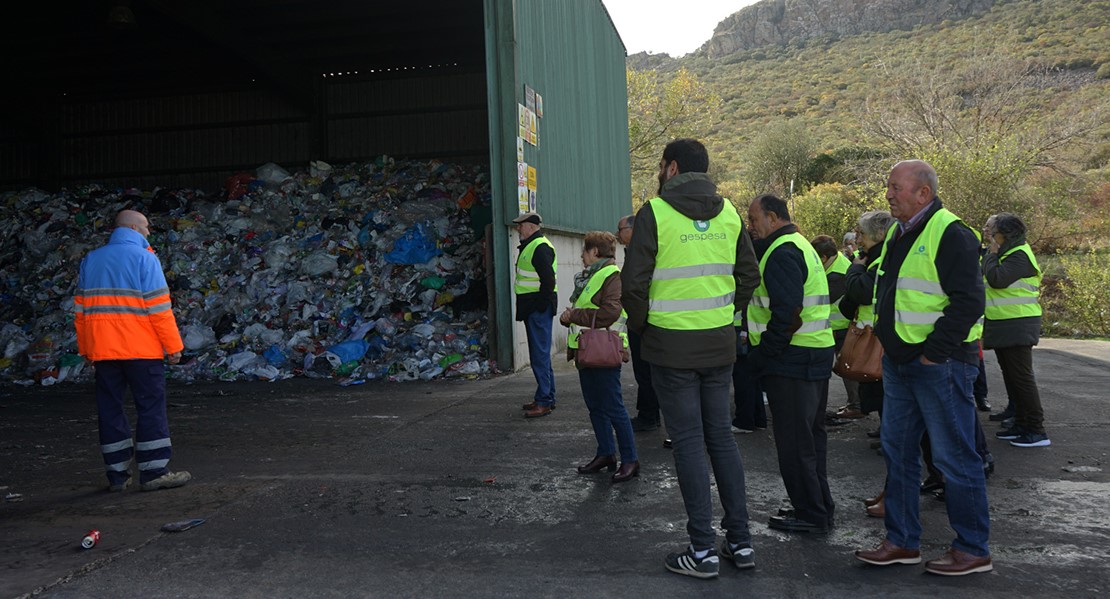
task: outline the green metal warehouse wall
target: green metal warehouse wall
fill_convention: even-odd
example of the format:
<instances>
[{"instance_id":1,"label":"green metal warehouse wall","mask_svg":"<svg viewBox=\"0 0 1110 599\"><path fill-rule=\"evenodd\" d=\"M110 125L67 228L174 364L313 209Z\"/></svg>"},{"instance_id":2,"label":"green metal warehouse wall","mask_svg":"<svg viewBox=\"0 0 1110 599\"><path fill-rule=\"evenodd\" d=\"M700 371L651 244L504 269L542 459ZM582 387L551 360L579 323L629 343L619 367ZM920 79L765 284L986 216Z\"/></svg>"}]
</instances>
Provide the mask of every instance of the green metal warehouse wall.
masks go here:
<instances>
[{"instance_id":1,"label":"green metal warehouse wall","mask_svg":"<svg viewBox=\"0 0 1110 599\"><path fill-rule=\"evenodd\" d=\"M537 207L547 227L569 231L612 230L617 219L630 211L625 49L600 0L515 1L516 102L524 105L524 85L531 87L543 98L543 117L538 119L538 146L525 144L525 162L537 168ZM515 214L516 198L510 198L509 219Z\"/></svg>"},{"instance_id":2,"label":"green metal warehouse wall","mask_svg":"<svg viewBox=\"0 0 1110 599\"><path fill-rule=\"evenodd\" d=\"M537 146L524 144L524 161L537 168L537 209L543 214L545 228L571 233L614 229L617 219L632 210L630 205L625 48L600 0L483 0L485 13L491 183L494 196L493 223L505 227L493 233L495 295L494 300L497 359L501 364L512 364L511 267L508 228L518 212L516 142L518 134L517 104L525 104L525 84L543 97L543 117L539 119Z\"/></svg>"}]
</instances>

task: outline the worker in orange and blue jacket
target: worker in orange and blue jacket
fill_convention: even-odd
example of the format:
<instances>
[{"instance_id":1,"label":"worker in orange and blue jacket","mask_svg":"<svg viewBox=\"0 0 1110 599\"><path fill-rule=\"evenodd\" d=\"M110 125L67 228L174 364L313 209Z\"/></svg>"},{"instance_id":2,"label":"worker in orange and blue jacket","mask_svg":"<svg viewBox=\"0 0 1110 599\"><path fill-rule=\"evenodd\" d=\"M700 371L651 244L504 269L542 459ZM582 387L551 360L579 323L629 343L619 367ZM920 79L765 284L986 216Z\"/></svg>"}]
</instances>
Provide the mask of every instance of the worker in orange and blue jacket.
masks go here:
<instances>
[{"instance_id":1,"label":"worker in orange and blue jacket","mask_svg":"<svg viewBox=\"0 0 1110 599\"><path fill-rule=\"evenodd\" d=\"M124 491L131 483L130 464L134 456L138 465L141 489L146 491L183 486L191 477L188 472L171 472L167 466L172 453L166 411L164 360L172 364L179 363L183 345L172 310L168 286L159 261L148 242L149 221L142 213L126 209L117 215L114 229L107 244L89 253L81 263L75 300L75 322L79 353L94 363L100 440L110 491ZM138 417L134 441L124 406L124 393L129 386L132 392Z\"/></svg>"}]
</instances>

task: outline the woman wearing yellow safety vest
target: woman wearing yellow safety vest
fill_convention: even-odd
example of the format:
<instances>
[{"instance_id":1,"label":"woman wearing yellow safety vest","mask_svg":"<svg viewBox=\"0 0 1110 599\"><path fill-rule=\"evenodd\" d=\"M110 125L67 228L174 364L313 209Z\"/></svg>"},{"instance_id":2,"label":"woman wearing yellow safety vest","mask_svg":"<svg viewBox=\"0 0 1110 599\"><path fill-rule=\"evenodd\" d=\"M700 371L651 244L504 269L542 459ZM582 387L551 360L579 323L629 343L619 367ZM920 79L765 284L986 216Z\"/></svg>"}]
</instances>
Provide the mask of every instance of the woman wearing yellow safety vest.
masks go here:
<instances>
[{"instance_id":1,"label":"woman wearing yellow safety vest","mask_svg":"<svg viewBox=\"0 0 1110 599\"><path fill-rule=\"evenodd\" d=\"M1038 343L1042 317L1039 295L1042 272L1032 251L1025 238L1026 226L1019 217L1007 212L990 217L987 229L990 245L982 265L986 286L986 302L983 341L984 349L993 349L998 359L1010 404L1007 408L1015 419L1013 427L996 433L997 438L1011 441L1011 445L1019 447L1038 447L1051 445L1043 424L1043 411L1032 365L1032 347Z\"/></svg>"},{"instance_id":2,"label":"woman wearing yellow safety vest","mask_svg":"<svg viewBox=\"0 0 1110 599\"><path fill-rule=\"evenodd\" d=\"M841 313L852 318L852 325L861 328L874 325L874 316L872 307L875 280L879 264L878 259L882 252L882 243L895 220L888 211L871 211L863 214L857 221L855 240L860 253L845 272L845 295L840 304ZM859 383L860 411L865 414L875 411L882 413L883 384L879 381ZM864 500L867 515L876 518L885 517L884 490L877 495ZM882 429L867 434L876 438ZM877 448L878 442L873 447Z\"/></svg>"},{"instance_id":3,"label":"woman wearing yellow safety vest","mask_svg":"<svg viewBox=\"0 0 1110 599\"><path fill-rule=\"evenodd\" d=\"M592 231L585 235L582 261L586 268L575 276L575 288L570 298L572 305L561 314L560 323L570 328L568 336L568 360L576 360L580 328L609 328L620 332L624 342L623 360L628 361L627 340L624 330L624 316L620 301L622 287L619 270L614 261L616 240L612 232ZM597 450L593 459L577 469L580 474L592 474L605 469L618 471L612 476L613 482L625 482L638 475L639 465L630 418L623 402L620 378L621 366L610 368L587 368L579 366L580 383L597 443ZM620 468L616 455L618 445L620 454ZM615 447L613 439L614 430L618 439Z\"/></svg>"}]
</instances>

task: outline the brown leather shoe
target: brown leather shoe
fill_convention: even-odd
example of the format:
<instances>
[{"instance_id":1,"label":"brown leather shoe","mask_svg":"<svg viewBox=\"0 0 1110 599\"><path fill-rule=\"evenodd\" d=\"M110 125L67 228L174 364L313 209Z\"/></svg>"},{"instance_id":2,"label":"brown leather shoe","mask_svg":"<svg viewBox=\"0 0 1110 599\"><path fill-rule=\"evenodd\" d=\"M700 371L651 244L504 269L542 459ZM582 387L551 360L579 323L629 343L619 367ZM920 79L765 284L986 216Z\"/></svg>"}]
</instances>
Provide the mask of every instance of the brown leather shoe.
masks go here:
<instances>
[{"instance_id":1,"label":"brown leather shoe","mask_svg":"<svg viewBox=\"0 0 1110 599\"><path fill-rule=\"evenodd\" d=\"M875 550L855 550L855 556L859 560L872 565L884 566L896 564L917 564L921 562L920 549L905 549L897 546L885 539Z\"/></svg>"},{"instance_id":2,"label":"brown leather shoe","mask_svg":"<svg viewBox=\"0 0 1110 599\"><path fill-rule=\"evenodd\" d=\"M550 414L554 410L553 406L548 405L548 406L535 405L534 407L524 412L524 418L539 418Z\"/></svg>"},{"instance_id":3,"label":"brown leather shoe","mask_svg":"<svg viewBox=\"0 0 1110 599\"><path fill-rule=\"evenodd\" d=\"M522 404L522 410L528 411L536 408L537 404L533 401L533 402L526 404ZM553 403L550 407L552 411L557 407Z\"/></svg>"},{"instance_id":4,"label":"brown leather shoe","mask_svg":"<svg viewBox=\"0 0 1110 599\"><path fill-rule=\"evenodd\" d=\"M851 409L845 406L835 411L835 417L843 419L857 419L864 418L865 414L856 409Z\"/></svg>"},{"instance_id":5,"label":"brown leather shoe","mask_svg":"<svg viewBox=\"0 0 1110 599\"><path fill-rule=\"evenodd\" d=\"M881 493L874 497L869 498L865 498L863 501L866 507L870 507L879 503L882 502L885 496L885 488Z\"/></svg>"},{"instance_id":6,"label":"brown leather shoe","mask_svg":"<svg viewBox=\"0 0 1110 599\"><path fill-rule=\"evenodd\" d=\"M625 482L639 475L639 461L634 462L622 462L617 472L612 477L612 482L616 483Z\"/></svg>"},{"instance_id":7,"label":"brown leather shoe","mask_svg":"<svg viewBox=\"0 0 1110 599\"><path fill-rule=\"evenodd\" d=\"M577 472L581 474L591 474L599 472L603 469L607 469L611 471L617 470L617 459L615 455L607 456L595 456L591 461L584 465L577 467Z\"/></svg>"},{"instance_id":8,"label":"brown leather shoe","mask_svg":"<svg viewBox=\"0 0 1110 599\"><path fill-rule=\"evenodd\" d=\"M991 556L978 557L949 547L945 555L939 558L927 561L925 567L926 571L935 574L949 576L959 576L982 572L988 572L993 569Z\"/></svg>"},{"instance_id":9,"label":"brown leather shoe","mask_svg":"<svg viewBox=\"0 0 1110 599\"><path fill-rule=\"evenodd\" d=\"M878 503L871 505L866 508L866 513L868 517L879 518L885 518L885 501L881 499Z\"/></svg>"}]
</instances>

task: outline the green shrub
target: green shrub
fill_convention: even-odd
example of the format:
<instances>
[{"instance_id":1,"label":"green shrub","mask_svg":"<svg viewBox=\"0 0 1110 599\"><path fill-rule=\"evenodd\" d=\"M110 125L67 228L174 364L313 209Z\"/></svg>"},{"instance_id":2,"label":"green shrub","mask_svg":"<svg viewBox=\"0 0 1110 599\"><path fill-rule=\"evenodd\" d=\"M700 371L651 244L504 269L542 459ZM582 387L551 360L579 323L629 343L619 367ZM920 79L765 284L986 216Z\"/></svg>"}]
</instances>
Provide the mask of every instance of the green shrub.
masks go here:
<instances>
[{"instance_id":1,"label":"green shrub","mask_svg":"<svg viewBox=\"0 0 1110 599\"><path fill-rule=\"evenodd\" d=\"M791 203L791 209L794 221L807 240L819 235L829 235L839 242L845 233L852 230L861 215L868 210L885 209L887 205L877 197L868 197L862 194L856 189L836 183L815 185L804 193L796 195Z\"/></svg>"},{"instance_id":2,"label":"green shrub","mask_svg":"<svg viewBox=\"0 0 1110 599\"><path fill-rule=\"evenodd\" d=\"M1104 337L1110 336L1110 296L1107 292L1110 287L1110 254L1100 254L1092 252L1084 255L1062 257L1061 261L1066 277L1060 284L1062 314L1053 315L1059 317L1058 325L1076 335Z\"/></svg>"}]
</instances>

